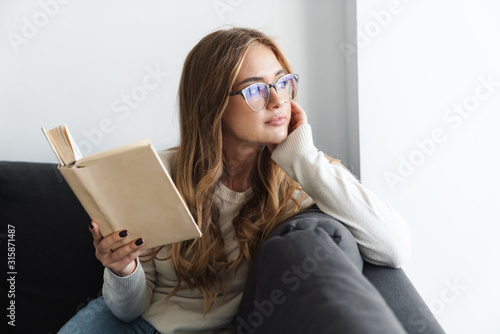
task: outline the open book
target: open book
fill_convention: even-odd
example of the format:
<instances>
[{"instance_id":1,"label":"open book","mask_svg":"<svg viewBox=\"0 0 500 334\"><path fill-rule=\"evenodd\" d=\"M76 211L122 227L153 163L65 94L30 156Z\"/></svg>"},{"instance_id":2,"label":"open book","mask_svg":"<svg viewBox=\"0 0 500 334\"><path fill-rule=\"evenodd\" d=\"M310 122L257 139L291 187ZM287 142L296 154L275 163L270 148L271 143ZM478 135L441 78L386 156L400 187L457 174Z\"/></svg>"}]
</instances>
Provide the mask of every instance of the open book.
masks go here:
<instances>
[{"instance_id":1,"label":"open book","mask_svg":"<svg viewBox=\"0 0 500 334\"><path fill-rule=\"evenodd\" d=\"M59 170L92 220L97 222L102 235L106 236L116 231L127 230L129 236L112 248L115 248L141 237L145 240L145 249L156 247L176 242L200 237L201 233L156 151L149 139L145 139L98 153L83 158L66 126L59 126L48 131L42 130L60 162Z\"/></svg>"}]
</instances>

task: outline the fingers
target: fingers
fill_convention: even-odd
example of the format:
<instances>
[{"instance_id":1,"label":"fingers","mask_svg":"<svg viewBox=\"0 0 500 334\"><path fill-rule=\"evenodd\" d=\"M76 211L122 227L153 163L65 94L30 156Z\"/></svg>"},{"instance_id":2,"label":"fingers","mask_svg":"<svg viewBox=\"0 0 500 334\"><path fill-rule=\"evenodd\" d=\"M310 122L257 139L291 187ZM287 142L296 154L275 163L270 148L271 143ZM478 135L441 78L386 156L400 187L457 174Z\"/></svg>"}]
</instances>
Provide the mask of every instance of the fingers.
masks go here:
<instances>
[{"instance_id":1,"label":"fingers","mask_svg":"<svg viewBox=\"0 0 500 334\"><path fill-rule=\"evenodd\" d=\"M304 110L297 102L293 101L291 101L291 123L290 121L291 127L291 131L293 131L301 125L303 124L307 124L307 116Z\"/></svg>"},{"instance_id":2,"label":"fingers","mask_svg":"<svg viewBox=\"0 0 500 334\"><path fill-rule=\"evenodd\" d=\"M126 238L128 234L127 230L121 230L123 231L118 231L111 234L103 238L99 241L97 246L96 249L101 253L106 253L111 252L115 244L121 241Z\"/></svg>"},{"instance_id":3,"label":"fingers","mask_svg":"<svg viewBox=\"0 0 500 334\"><path fill-rule=\"evenodd\" d=\"M290 101L291 109L290 121L288 125L288 135L289 135L296 129L300 126L304 124L307 124L307 117L305 112L302 108L298 103L294 101ZM267 145L266 145L268 149L272 154L274 150L275 150L278 145L279 144L269 144Z\"/></svg>"},{"instance_id":4,"label":"fingers","mask_svg":"<svg viewBox=\"0 0 500 334\"><path fill-rule=\"evenodd\" d=\"M97 222L91 221L89 228L94 240L94 245L97 251L101 253L105 253L109 252L114 244L120 241L128 235L127 231L121 231L114 233L106 238L104 238L100 232L99 227Z\"/></svg>"},{"instance_id":5,"label":"fingers","mask_svg":"<svg viewBox=\"0 0 500 334\"><path fill-rule=\"evenodd\" d=\"M305 111L297 102L293 101L291 101L291 107L292 115L295 119L296 123L300 123L300 125L307 123L307 116Z\"/></svg>"},{"instance_id":6,"label":"fingers","mask_svg":"<svg viewBox=\"0 0 500 334\"><path fill-rule=\"evenodd\" d=\"M94 240L94 244L96 251L96 256L106 268L107 267L120 276L125 276L131 273L135 268L135 259L142 254L145 241L141 238L134 240L114 250L112 249L116 243L120 242L128 236L128 232L125 230L115 232L105 237L102 237L98 225L94 220L90 224L89 229L93 236Z\"/></svg>"},{"instance_id":7,"label":"fingers","mask_svg":"<svg viewBox=\"0 0 500 334\"><path fill-rule=\"evenodd\" d=\"M101 261L103 265L111 270L116 274L120 276L127 276L133 273L136 267L136 260L144 251L142 248L144 241L140 238L125 245L113 251L108 253L103 257Z\"/></svg>"},{"instance_id":8,"label":"fingers","mask_svg":"<svg viewBox=\"0 0 500 334\"><path fill-rule=\"evenodd\" d=\"M91 233L93 237L94 242L94 246L97 248L98 245L103 238L101 234L100 233L99 228L97 223L93 221L91 221L89 225L89 230Z\"/></svg>"}]
</instances>

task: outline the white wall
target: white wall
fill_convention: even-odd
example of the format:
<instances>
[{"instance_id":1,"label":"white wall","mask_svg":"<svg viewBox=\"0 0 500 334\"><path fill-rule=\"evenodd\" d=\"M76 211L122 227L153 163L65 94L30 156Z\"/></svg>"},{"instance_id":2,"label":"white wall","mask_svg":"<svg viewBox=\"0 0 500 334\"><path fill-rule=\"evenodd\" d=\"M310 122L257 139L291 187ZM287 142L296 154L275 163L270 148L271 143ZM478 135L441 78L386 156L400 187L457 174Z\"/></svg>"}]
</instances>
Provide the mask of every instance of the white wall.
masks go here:
<instances>
[{"instance_id":1,"label":"white wall","mask_svg":"<svg viewBox=\"0 0 500 334\"><path fill-rule=\"evenodd\" d=\"M358 53L361 180L370 188L396 208L412 227L414 245L412 258L404 268L448 333L500 333L500 325L498 321L500 293L500 244L497 239L500 234L499 186L500 182L499 132L500 120L500 37L500 2L484 0L422 0L416 1L358 0ZM396 9L390 16L380 14L398 2Z\"/></svg>"},{"instance_id":2,"label":"white wall","mask_svg":"<svg viewBox=\"0 0 500 334\"><path fill-rule=\"evenodd\" d=\"M305 33L307 61L306 73L308 74L307 89L307 109L310 114L308 119L315 132L315 140L318 148L343 161L355 174L359 176L359 161L358 126L357 119L352 119L351 115L357 115L357 109L350 106L349 102L353 101L350 88L347 84L347 78L355 78L349 71L355 69L356 59L351 62L347 63L342 50L338 47L345 39L347 35L355 33L355 2L348 0L317 0L305 2L305 9L303 14L306 20L304 25Z\"/></svg>"},{"instance_id":3,"label":"white wall","mask_svg":"<svg viewBox=\"0 0 500 334\"><path fill-rule=\"evenodd\" d=\"M0 160L57 162L40 130L41 126L50 128L65 122L85 155L140 139L150 137L158 150L178 144L178 136L176 94L183 62L190 49L205 35L225 25L257 27L275 37L284 50L301 79L300 102L309 114L310 121L315 131L315 143L323 150L342 159L347 159L344 125L346 112L346 99L342 90L345 75L342 60L343 55L336 45L343 37L343 0L312 2L303 0L287 1L242 0L152 1L104 1L33 0L29 1L0 1L0 87ZM149 72L158 72L156 81ZM324 63L321 67L314 65L319 60ZM321 21L312 17L321 13ZM331 126L337 129L332 135ZM324 43L325 34L329 39Z\"/></svg>"}]
</instances>

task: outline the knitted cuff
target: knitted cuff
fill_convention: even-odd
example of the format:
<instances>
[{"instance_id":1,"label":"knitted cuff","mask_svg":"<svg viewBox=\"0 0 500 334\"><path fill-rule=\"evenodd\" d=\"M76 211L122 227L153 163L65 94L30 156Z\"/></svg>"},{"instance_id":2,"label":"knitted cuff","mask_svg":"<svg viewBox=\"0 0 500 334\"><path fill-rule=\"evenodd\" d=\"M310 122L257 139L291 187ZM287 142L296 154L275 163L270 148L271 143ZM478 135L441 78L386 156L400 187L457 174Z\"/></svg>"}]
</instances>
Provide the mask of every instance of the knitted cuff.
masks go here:
<instances>
[{"instance_id":1,"label":"knitted cuff","mask_svg":"<svg viewBox=\"0 0 500 334\"><path fill-rule=\"evenodd\" d=\"M282 142L274 150L271 157L278 165L284 169L287 174L293 179L295 179L295 174L293 171L293 164L296 159L309 152L316 152L317 150L313 143L312 132L311 126L308 124L303 124L294 131Z\"/></svg>"},{"instance_id":2,"label":"knitted cuff","mask_svg":"<svg viewBox=\"0 0 500 334\"><path fill-rule=\"evenodd\" d=\"M137 265L133 273L127 276L123 277L119 276L112 272L109 268L105 268L104 275L104 280L113 290L118 291L125 291L133 289L137 286L137 284L141 282L141 275L137 272L143 271L142 266L140 262L136 260Z\"/></svg>"}]
</instances>

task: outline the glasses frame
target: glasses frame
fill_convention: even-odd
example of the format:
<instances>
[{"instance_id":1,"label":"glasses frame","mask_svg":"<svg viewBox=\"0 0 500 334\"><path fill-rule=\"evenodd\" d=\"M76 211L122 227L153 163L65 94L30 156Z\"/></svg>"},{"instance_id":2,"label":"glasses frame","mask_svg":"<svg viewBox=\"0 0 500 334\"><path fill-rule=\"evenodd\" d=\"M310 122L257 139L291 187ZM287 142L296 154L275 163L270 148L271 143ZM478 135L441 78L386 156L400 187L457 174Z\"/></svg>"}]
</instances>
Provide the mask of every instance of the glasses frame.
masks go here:
<instances>
[{"instance_id":1,"label":"glasses frame","mask_svg":"<svg viewBox=\"0 0 500 334\"><path fill-rule=\"evenodd\" d=\"M277 83L284 77L290 75L294 77L297 83L297 92L294 98L286 101L287 102L294 101L298 94L299 75L297 74L285 74L277 79L274 83L268 84L260 82L253 83L238 91L230 93L230 96L239 95L241 95L244 99L248 107L253 111L257 112L262 110L266 108L269 102L269 97L271 93L270 88L271 90L271 87L275 89L275 90L278 95L278 91L276 87ZM266 101L265 105L260 109L256 110L254 109L249 105L245 95L250 86L257 84L261 84L267 87L267 94Z\"/></svg>"}]
</instances>

